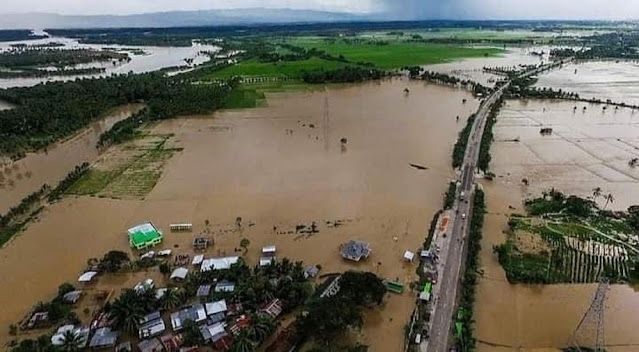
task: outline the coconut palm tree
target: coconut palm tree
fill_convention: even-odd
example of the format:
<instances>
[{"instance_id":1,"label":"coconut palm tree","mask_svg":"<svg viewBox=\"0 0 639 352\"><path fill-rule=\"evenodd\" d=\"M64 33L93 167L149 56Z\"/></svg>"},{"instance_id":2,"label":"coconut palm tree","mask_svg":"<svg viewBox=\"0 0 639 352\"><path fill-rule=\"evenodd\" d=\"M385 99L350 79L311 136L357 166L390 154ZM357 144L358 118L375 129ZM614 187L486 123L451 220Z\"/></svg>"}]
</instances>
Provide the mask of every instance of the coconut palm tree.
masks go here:
<instances>
[{"instance_id":1,"label":"coconut palm tree","mask_svg":"<svg viewBox=\"0 0 639 352\"><path fill-rule=\"evenodd\" d=\"M256 343L254 342L246 329L240 331L238 335L234 338L233 344L230 350L232 352L252 352L256 351Z\"/></svg>"},{"instance_id":2,"label":"coconut palm tree","mask_svg":"<svg viewBox=\"0 0 639 352\"><path fill-rule=\"evenodd\" d=\"M605 198L606 202L604 206L604 211L609 203L614 203L614 199L615 200L612 194L610 193L605 196Z\"/></svg>"},{"instance_id":3,"label":"coconut palm tree","mask_svg":"<svg viewBox=\"0 0 639 352\"><path fill-rule=\"evenodd\" d=\"M69 352L81 351L81 346L85 339L79 334L74 331L65 331L62 336L61 342L62 342L60 347L62 351Z\"/></svg>"},{"instance_id":4,"label":"coconut palm tree","mask_svg":"<svg viewBox=\"0 0 639 352\"><path fill-rule=\"evenodd\" d=\"M135 332L137 329L139 320L144 316L145 311L140 302L135 291L131 290L126 290L123 294L114 301L109 310L110 318L111 323L118 329L128 332Z\"/></svg>"},{"instance_id":5,"label":"coconut palm tree","mask_svg":"<svg viewBox=\"0 0 639 352\"><path fill-rule=\"evenodd\" d=\"M252 324L249 330L249 334L255 341L262 342L276 330L277 324L269 317L264 315L256 314L251 317Z\"/></svg>"},{"instance_id":6,"label":"coconut palm tree","mask_svg":"<svg viewBox=\"0 0 639 352\"><path fill-rule=\"evenodd\" d=\"M169 310L173 309L177 307L181 304L181 298L178 293L177 289L173 287L168 287L163 296L160 298L159 303L160 308L165 310Z\"/></svg>"},{"instance_id":7,"label":"coconut palm tree","mask_svg":"<svg viewBox=\"0 0 639 352\"><path fill-rule=\"evenodd\" d=\"M602 195L602 191L601 187L597 187L592 190L593 201L595 201L596 203L597 198L601 196Z\"/></svg>"}]
</instances>

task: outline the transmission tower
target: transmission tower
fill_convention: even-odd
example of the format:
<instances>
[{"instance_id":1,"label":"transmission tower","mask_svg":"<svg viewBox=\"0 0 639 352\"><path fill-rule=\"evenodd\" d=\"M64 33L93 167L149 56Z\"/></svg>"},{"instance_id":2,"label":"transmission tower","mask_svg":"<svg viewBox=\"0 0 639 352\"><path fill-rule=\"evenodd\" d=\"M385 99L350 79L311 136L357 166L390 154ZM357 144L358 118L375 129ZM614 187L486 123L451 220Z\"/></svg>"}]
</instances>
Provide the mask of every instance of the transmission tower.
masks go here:
<instances>
[{"instance_id":1,"label":"transmission tower","mask_svg":"<svg viewBox=\"0 0 639 352\"><path fill-rule=\"evenodd\" d=\"M576 351L586 351L603 352L605 344L604 339L604 315L606 294L609 288L609 281L605 278L601 278L598 285L594 296L589 307L576 328L573 333L572 340L572 345Z\"/></svg>"},{"instance_id":2,"label":"transmission tower","mask_svg":"<svg viewBox=\"0 0 639 352\"><path fill-rule=\"evenodd\" d=\"M325 151L329 151L329 131L330 125L329 106L328 91L325 86L325 93L326 93L324 101L324 111L323 132L324 144Z\"/></svg>"}]
</instances>

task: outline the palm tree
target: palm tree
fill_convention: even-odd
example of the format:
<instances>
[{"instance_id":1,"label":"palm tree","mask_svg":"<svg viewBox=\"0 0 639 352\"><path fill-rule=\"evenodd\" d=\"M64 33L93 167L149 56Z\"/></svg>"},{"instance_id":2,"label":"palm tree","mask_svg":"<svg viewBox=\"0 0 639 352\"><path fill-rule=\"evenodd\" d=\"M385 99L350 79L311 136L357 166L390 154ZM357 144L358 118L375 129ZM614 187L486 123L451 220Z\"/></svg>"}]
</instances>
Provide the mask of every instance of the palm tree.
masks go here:
<instances>
[{"instance_id":1,"label":"palm tree","mask_svg":"<svg viewBox=\"0 0 639 352\"><path fill-rule=\"evenodd\" d=\"M602 195L602 191L601 187L597 187L592 190L593 201L595 201L596 203L597 198L601 196Z\"/></svg>"},{"instance_id":2,"label":"palm tree","mask_svg":"<svg viewBox=\"0 0 639 352\"><path fill-rule=\"evenodd\" d=\"M118 329L128 332L136 332L138 325L138 321L143 317L145 312L134 290L126 290L123 294L114 301L109 310L110 318L111 323Z\"/></svg>"},{"instance_id":3,"label":"palm tree","mask_svg":"<svg viewBox=\"0 0 639 352\"><path fill-rule=\"evenodd\" d=\"M65 331L63 335L62 334L61 347L62 351L71 352L80 351L81 349L80 347L84 341L84 338L79 334L74 331Z\"/></svg>"},{"instance_id":4,"label":"palm tree","mask_svg":"<svg viewBox=\"0 0 639 352\"><path fill-rule=\"evenodd\" d=\"M246 329L240 331L238 335L235 338L232 346L230 350L232 352L252 352L256 351L256 344L251 338L251 337Z\"/></svg>"},{"instance_id":5,"label":"palm tree","mask_svg":"<svg viewBox=\"0 0 639 352\"><path fill-rule=\"evenodd\" d=\"M612 194L610 193L608 194L607 194L605 198L606 202L604 206L604 211L609 203L614 203L614 199L615 200Z\"/></svg>"},{"instance_id":6,"label":"palm tree","mask_svg":"<svg viewBox=\"0 0 639 352\"><path fill-rule=\"evenodd\" d=\"M160 308L166 310L170 310L175 308L181 304L181 298L178 293L176 288L172 287L168 287L165 292L163 296L160 298L159 302Z\"/></svg>"},{"instance_id":7,"label":"palm tree","mask_svg":"<svg viewBox=\"0 0 639 352\"><path fill-rule=\"evenodd\" d=\"M269 317L264 315L256 314L251 317L252 324L249 330L249 334L255 341L262 342L272 334L277 328L277 324Z\"/></svg>"}]
</instances>

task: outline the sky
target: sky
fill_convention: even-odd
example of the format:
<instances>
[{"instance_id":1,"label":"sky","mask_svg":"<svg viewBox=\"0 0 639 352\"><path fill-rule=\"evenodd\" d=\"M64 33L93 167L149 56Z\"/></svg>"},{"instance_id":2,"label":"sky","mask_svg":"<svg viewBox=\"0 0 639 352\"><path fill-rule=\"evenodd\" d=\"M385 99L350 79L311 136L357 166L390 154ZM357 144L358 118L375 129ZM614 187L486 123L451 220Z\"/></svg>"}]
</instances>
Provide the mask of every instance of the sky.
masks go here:
<instances>
[{"instance_id":1,"label":"sky","mask_svg":"<svg viewBox=\"0 0 639 352\"><path fill-rule=\"evenodd\" d=\"M46 12L64 14L83 15L106 14L129 14L181 10L197 10L247 8L258 7L304 9L359 13L383 13L394 19L639 19L639 0L178 0L4 0L0 0L0 13Z\"/></svg>"}]
</instances>

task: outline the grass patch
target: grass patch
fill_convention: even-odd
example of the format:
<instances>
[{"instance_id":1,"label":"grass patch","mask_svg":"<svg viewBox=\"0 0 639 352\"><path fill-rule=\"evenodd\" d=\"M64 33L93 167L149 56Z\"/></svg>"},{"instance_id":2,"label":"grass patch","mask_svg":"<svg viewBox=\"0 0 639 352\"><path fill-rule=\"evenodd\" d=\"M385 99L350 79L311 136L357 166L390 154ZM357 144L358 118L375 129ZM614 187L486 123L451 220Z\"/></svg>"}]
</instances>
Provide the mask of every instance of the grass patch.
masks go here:
<instances>
[{"instance_id":1,"label":"grass patch","mask_svg":"<svg viewBox=\"0 0 639 352\"><path fill-rule=\"evenodd\" d=\"M261 62L256 59L250 59L203 76L202 79L225 79L237 76L247 77L249 76L272 77L294 79L298 79L303 71L310 71L320 69L326 69L330 70L339 68L348 65L340 62L324 60L319 58L314 57L307 60L278 62L274 63L270 62Z\"/></svg>"},{"instance_id":2,"label":"grass patch","mask_svg":"<svg viewBox=\"0 0 639 352\"><path fill-rule=\"evenodd\" d=\"M68 189L67 194L78 195L95 195L102 191L103 189L119 175L121 174L123 170L112 170L106 171L95 169L91 169L81 178Z\"/></svg>"},{"instance_id":3,"label":"grass patch","mask_svg":"<svg viewBox=\"0 0 639 352\"><path fill-rule=\"evenodd\" d=\"M259 91L254 88L243 87L243 88L233 90L229 95L223 107L225 109L239 109L261 107L266 105L266 99L265 95L263 91Z\"/></svg>"}]
</instances>

